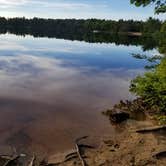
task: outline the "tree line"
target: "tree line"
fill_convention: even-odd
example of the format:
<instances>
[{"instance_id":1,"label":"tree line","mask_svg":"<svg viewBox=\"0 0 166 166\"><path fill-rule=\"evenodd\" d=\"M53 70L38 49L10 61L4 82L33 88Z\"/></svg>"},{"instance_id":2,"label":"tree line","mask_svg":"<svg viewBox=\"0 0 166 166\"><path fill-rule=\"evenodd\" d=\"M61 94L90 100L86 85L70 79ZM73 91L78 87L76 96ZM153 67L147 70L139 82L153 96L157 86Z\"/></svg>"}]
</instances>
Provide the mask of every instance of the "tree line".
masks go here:
<instances>
[{"instance_id":1,"label":"tree line","mask_svg":"<svg viewBox=\"0 0 166 166\"><path fill-rule=\"evenodd\" d=\"M163 52L165 48L163 48L163 44L160 46L163 41L165 42L165 37L166 27L166 23L156 19L150 17L147 21L121 20L117 21L109 20L89 19L85 20L81 19L77 20L78 19L45 19L39 18L27 19L23 17L21 18L8 18L0 17L0 34L10 33L23 36L27 35L31 35L35 37L44 37L64 39L84 41L94 43L98 42L101 43L114 43L117 45L121 44L126 45L141 45L144 50L149 50L158 47ZM142 36L131 36L132 32L139 32Z\"/></svg>"},{"instance_id":2,"label":"tree line","mask_svg":"<svg viewBox=\"0 0 166 166\"><path fill-rule=\"evenodd\" d=\"M89 19L86 20L82 19L48 19L38 18L28 19L23 17L21 18L8 18L0 17L0 32L3 33L10 32L8 33L13 33L18 34L16 33L25 34L30 34L41 33L50 35L54 34L67 33L76 33L99 32L120 33L134 32L149 33L153 33L159 31L160 31L162 23L160 20L156 19L150 18L146 21L122 20L124 19L122 19L118 21L111 20Z\"/></svg>"}]
</instances>

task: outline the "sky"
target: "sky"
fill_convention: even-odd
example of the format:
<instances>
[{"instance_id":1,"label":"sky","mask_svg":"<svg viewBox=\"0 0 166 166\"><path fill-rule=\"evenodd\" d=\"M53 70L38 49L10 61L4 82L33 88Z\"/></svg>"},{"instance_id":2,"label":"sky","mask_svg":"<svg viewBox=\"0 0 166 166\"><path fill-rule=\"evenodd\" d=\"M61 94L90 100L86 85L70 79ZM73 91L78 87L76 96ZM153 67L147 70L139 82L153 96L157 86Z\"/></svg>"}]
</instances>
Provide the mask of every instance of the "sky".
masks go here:
<instances>
[{"instance_id":1,"label":"sky","mask_svg":"<svg viewBox=\"0 0 166 166\"><path fill-rule=\"evenodd\" d=\"M165 20L166 16L165 14L155 15L154 14L154 6L152 5L148 7L144 8L142 7L138 8L133 5L130 4L130 0L0 0L0 16L11 17L24 17L22 16L29 18L37 17L48 18L71 18L82 19L92 18L107 19L111 19L115 20L122 19L128 20L129 19L141 20L145 20L150 16L158 18Z\"/></svg>"}]
</instances>

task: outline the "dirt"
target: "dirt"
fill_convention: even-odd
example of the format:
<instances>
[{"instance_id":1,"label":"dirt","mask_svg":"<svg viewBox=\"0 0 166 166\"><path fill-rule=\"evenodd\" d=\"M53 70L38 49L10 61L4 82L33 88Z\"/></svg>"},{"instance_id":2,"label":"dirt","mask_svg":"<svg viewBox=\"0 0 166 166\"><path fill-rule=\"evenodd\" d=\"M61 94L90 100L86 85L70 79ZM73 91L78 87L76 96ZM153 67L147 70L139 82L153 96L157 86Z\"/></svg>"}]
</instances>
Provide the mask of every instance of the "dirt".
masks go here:
<instances>
[{"instance_id":1,"label":"dirt","mask_svg":"<svg viewBox=\"0 0 166 166\"><path fill-rule=\"evenodd\" d=\"M148 133L144 134L136 133L134 130L143 127L150 126L154 125L150 122L145 121L147 122L127 122L129 123L124 125L119 126L115 126L119 132L117 135L108 137L103 139L100 146L96 148L92 149L85 149L82 153L87 166L165 166L166 164L166 156L164 155L159 156L161 157L156 158L155 156L158 152L162 152L166 150L166 138L163 134L159 133ZM81 164L78 158L74 159L72 159L66 162L59 163L58 166L81 166ZM57 156L55 155L56 156L51 156L49 159L49 163L53 163L57 162ZM62 156L66 156L65 155L64 153L60 158L58 157L62 162Z\"/></svg>"},{"instance_id":2,"label":"dirt","mask_svg":"<svg viewBox=\"0 0 166 166\"><path fill-rule=\"evenodd\" d=\"M115 135L104 137L102 139L99 146L94 146L93 140L94 142L94 138L90 137L84 139L79 142L81 152L81 156L82 156L87 166L166 166L166 138L165 131L161 132L149 132L145 134L135 133L136 129L147 127L151 127L155 124L151 121L140 121L128 120L127 122L123 122L122 124L114 126L117 132ZM77 155L75 145L72 150L67 151L63 153L57 153L51 156L47 156L45 160L46 160L48 164L44 164L41 166L82 166L79 158ZM28 165L24 163L29 163L31 160L31 156L26 156L28 157L25 161L21 166ZM36 156L36 162L34 163L39 163L39 156ZM4 164L4 160L0 160L0 166ZM65 157L69 154L74 157ZM92 147L86 146L84 145L93 145ZM39 166L39 164L34 164L35 166ZM65 161L66 158L69 159Z\"/></svg>"}]
</instances>

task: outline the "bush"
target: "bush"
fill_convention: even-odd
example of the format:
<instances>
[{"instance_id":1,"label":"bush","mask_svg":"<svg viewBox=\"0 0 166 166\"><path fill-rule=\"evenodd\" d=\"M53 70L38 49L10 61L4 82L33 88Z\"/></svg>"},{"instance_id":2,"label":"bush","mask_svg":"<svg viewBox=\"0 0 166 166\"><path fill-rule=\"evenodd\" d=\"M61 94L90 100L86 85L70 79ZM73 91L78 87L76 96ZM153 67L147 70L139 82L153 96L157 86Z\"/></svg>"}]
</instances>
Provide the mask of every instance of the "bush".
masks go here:
<instances>
[{"instance_id":1,"label":"bush","mask_svg":"<svg viewBox=\"0 0 166 166\"><path fill-rule=\"evenodd\" d=\"M145 103L146 103L151 107L157 106L161 112L162 112L166 113L166 58L162 58L161 62L153 71L145 73L143 76L139 76L131 82L130 91L138 96L139 96L144 99Z\"/></svg>"}]
</instances>

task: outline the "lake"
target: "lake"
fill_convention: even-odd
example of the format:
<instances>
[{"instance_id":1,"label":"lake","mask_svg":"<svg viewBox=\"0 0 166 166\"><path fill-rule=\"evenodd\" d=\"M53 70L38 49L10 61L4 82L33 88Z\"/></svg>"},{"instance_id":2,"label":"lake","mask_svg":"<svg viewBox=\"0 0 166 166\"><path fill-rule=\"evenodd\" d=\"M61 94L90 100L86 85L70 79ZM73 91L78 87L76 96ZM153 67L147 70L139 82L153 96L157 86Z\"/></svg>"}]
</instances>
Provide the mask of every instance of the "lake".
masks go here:
<instances>
[{"instance_id":1,"label":"lake","mask_svg":"<svg viewBox=\"0 0 166 166\"><path fill-rule=\"evenodd\" d=\"M149 65L147 61L134 58L131 53L153 55L157 52L155 49L144 52L141 45L117 45L113 43L96 42L90 43L83 41L74 41L62 39L42 37L37 38L30 36L18 36L11 34L2 34L0 37L0 131L1 135L0 142L0 146L11 146L22 152L27 151L33 151L39 153L47 153L51 154L57 152L62 152L73 147L74 141L77 137L88 135L96 141L95 144L103 137L109 135L113 135L115 132L108 119L102 115L102 112L117 102L122 99L131 99L134 97L129 92L130 81L138 75L145 72L144 66Z\"/></svg>"}]
</instances>

